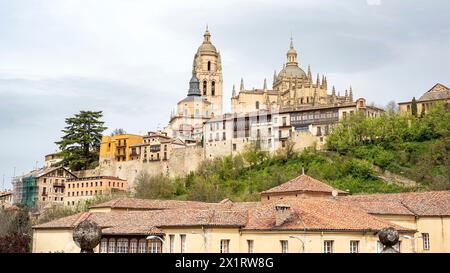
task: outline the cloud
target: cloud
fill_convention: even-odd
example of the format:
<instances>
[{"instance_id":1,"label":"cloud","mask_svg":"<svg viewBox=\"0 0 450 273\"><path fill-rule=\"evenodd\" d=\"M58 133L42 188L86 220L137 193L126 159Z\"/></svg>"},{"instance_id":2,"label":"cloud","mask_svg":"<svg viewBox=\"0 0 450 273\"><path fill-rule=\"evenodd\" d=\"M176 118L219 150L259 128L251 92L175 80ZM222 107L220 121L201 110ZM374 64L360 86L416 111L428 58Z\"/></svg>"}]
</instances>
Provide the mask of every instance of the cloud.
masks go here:
<instances>
[{"instance_id":1,"label":"cloud","mask_svg":"<svg viewBox=\"0 0 450 273\"><path fill-rule=\"evenodd\" d=\"M371 6L378 6L382 4L382 1L380 0L366 0L367 4Z\"/></svg>"}]
</instances>

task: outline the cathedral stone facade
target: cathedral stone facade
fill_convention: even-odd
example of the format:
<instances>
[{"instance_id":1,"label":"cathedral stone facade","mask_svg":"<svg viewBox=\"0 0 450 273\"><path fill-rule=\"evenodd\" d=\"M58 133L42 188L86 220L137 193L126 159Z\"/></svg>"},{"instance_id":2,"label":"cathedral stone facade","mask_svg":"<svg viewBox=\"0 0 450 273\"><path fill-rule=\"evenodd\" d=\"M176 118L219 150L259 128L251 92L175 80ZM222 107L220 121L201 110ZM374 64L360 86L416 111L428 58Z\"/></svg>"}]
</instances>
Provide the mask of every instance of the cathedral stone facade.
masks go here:
<instances>
[{"instance_id":1,"label":"cathedral stone facade","mask_svg":"<svg viewBox=\"0 0 450 273\"><path fill-rule=\"evenodd\" d=\"M164 130L169 136L191 141L201 141L203 134L203 123L213 117L222 115L223 103L223 88L222 69L220 53L211 42L211 35L207 27L206 29L203 42L199 47L194 57L192 69L192 77L189 83L189 88L187 97L178 102L176 112L171 114L169 123Z\"/></svg>"},{"instance_id":2,"label":"cathedral stone facade","mask_svg":"<svg viewBox=\"0 0 450 273\"><path fill-rule=\"evenodd\" d=\"M231 100L232 112L239 113L255 111L262 109L284 111L292 109L292 110L304 107L310 107L328 105L337 105L345 103L353 102L353 92L351 87L345 91L345 95L336 94L336 89L332 87L332 92L328 95L328 87L327 78L323 75L317 74L316 80L313 78L310 65L307 73L300 67L297 57L297 52L294 47L292 38L286 56L287 58L282 70L277 74L275 70L273 81L273 85L271 91L267 87L267 80L264 80L263 89L246 90L244 86L244 82L242 78L238 95L234 86Z\"/></svg>"}]
</instances>

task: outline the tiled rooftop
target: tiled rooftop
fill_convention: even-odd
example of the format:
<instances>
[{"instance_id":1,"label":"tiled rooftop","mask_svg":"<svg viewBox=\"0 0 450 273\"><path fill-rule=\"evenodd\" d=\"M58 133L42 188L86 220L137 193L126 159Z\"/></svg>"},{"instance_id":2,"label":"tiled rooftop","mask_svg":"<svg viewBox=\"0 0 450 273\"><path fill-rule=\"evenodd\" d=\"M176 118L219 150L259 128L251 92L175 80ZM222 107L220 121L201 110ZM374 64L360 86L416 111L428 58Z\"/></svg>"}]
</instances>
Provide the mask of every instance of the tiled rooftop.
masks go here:
<instances>
[{"instance_id":1,"label":"tiled rooftop","mask_svg":"<svg viewBox=\"0 0 450 273\"><path fill-rule=\"evenodd\" d=\"M301 175L287 182L263 192L261 194L283 193L292 192L313 192L330 193L330 196L334 189L341 195L349 194L347 192L335 189L325 183L306 175Z\"/></svg>"},{"instance_id":2,"label":"tiled rooftop","mask_svg":"<svg viewBox=\"0 0 450 273\"><path fill-rule=\"evenodd\" d=\"M393 227L399 230L407 230L407 229L369 214L365 211L345 201L325 198L304 198L302 199L294 198L283 199L283 205L290 207L292 214L291 219L280 226L277 226L275 221L277 212L275 208L280 200L273 201L269 203L262 203L255 208L249 211L248 223L243 230L305 230L328 231L334 230L349 231L377 231L386 227Z\"/></svg>"},{"instance_id":3,"label":"tiled rooftop","mask_svg":"<svg viewBox=\"0 0 450 273\"><path fill-rule=\"evenodd\" d=\"M355 195L343 197L341 198L343 199L354 202L354 204L364 209L373 214L409 214L421 216L450 216L450 191L430 191L428 192L412 192L392 194L381 194L359 195Z\"/></svg>"}]
</instances>

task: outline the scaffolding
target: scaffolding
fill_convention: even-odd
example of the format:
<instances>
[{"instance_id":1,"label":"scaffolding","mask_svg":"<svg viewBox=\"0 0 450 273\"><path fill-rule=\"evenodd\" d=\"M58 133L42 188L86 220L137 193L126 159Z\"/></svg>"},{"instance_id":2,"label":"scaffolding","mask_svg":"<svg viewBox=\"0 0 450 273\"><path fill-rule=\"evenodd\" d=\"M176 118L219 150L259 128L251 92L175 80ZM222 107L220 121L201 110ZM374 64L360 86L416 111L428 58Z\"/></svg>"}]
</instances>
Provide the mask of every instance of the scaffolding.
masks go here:
<instances>
[{"instance_id":1,"label":"scaffolding","mask_svg":"<svg viewBox=\"0 0 450 273\"><path fill-rule=\"evenodd\" d=\"M13 183L13 203L17 205L24 205L30 208L34 208L36 204L36 201L38 197L38 191L37 180L36 176L32 173L19 177L14 178Z\"/></svg>"}]
</instances>

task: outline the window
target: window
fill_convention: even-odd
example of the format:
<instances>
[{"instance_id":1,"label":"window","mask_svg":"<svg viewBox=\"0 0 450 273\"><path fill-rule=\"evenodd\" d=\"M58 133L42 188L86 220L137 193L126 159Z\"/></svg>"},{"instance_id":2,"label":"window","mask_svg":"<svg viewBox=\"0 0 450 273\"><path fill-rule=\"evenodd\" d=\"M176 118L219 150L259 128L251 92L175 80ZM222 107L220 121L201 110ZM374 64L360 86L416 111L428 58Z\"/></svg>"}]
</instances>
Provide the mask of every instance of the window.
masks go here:
<instances>
[{"instance_id":1,"label":"window","mask_svg":"<svg viewBox=\"0 0 450 273\"><path fill-rule=\"evenodd\" d=\"M146 253L146 240L144 239L140 239L139 242L139 253Z\"/></svg>"},{"instance_id":2,"label":"window","mask_svg":"<svg viewBox=\"0 0 450 273\"><path fill-rule=\"evenodd\" d=\"M182 234L181 236L180 234L181 248L181 253L185 253L186 249L186 235Z\"/></svg>"},{"instance_id":3,"label":"window","mask_svg":"<svg viewBox=\"0 0 450 273\"><path fill-rule=\"evenodd\" d=\"M130 253L137 253L137 239L132 239L130 242Z\"/></svg>"},{"instance_id":4,"label":"window","mask_svg":"<svg viewBox=\"0 0 450 273\"><path fill-rule=\"evenodd\" d=\"M236 151L236 144L233 144L233 151Z\"/></svg>"},{"instance_id":5,"label":"window","mask_svg":"<svg viewBox=\"0 0 450 273\"><path fill-rule=\"evenodd\" d=\"M215 96L215 83L216 82L212 81L211 86L211 95L214 96Z\"/></svg>"},{"instance_id":6,"label":"window","mask_svg":"<svg viewBox=\"0 0 450 273\"><path fill-rule=\"evenodd\" d=\"M222 140L224 140L225 142L226 138L226 134L224 131L222 135L224 136L222 136Z\"/></svg>"},{"instance_id":7,"label":"window","mask_svg":"<svg viewBox=\"0 0 450 273\"><path fill-rule=\"evenodd\" d=\"M423 245L423 250L430 250L430 244L429 237L429 233L422 233Z\"/></svg>"},{"instance_id":8,"label":"window","mask_svg":"<svg viewBox=\"0 0 450 273\"><path fill-rule=\"evenodd\" d=\"M108 253L115 253L116 249L115 239L109 239L109 244Z\"/></svg>"},{"instance_id":9,"label":"window","mask_svg":"<svg viewBox=\"0 0 450 273\"><path fill-rule=\"evenodd\" d=\"M101 253L107 253L108 251L108 247L107 249L108 242L106 238L103 238L101 241L100 250L101 248Z\"/></svg>"},{"instance_id":10,"label":"window","mask_svg":"<svg viewBox=\"0 0 450 273\"><path fill-rule=\"evenodd\" d=\"M117 242L117 253L128 253L128 239L119 239Z\"/></svg>"},{"instance_id":11,"label":"window","mask_svg":"<svg viewBox=\"0 0 450 273\"><path fill-rule=\"evenodd\" d=\"M255 109L259 109L260 105L259 101L256 101L255 107L257 108Z\"/></svg>"},{"instance_id":12,"label":"window","mask_svg":"<svg viewBox=\"0 0 450 273\"><path fill-rule=\"evenodd\" d=\"M169 235L169 247L170 247L169 251L170 253L174 253L175 249L175 235Z\"/></svg>"},{"instance_id":13,"label":"window","mask_svg":"<svg viewBox=\"0 0 450 273\"><path fill-rule=\"evenodd\" d=\"M229 253L229 244L230 240L221 240L220 243L220 253Z\"/></svg>"},{"instance_id":14,"label":"window","mask_svg":"<svg viewBox=\"0 0 450 273\"><path fill-rule=\"evenodd\" d=\"M286 117L282 117L282 125L285 126L286 126Z\"/></svg>"},{"instance_id":15,"label":"window","mask_svg":"<svg viewBox=\"0 0 450 273\"><path fill-rule=\"evenodd\" d=\"M248 253L254 253L254 240L247 240L248 248Z\"/></svg>"},{"instance_id":16,"label":"window","mask_svg":"<svg viewBox=\"0 0 450 273\"><path fill-rule=\"evenodd\" d=\"M286 240L282 240L280 241L281 245L281 252L284 253L288 253L288 241Z\"/></svg>"},{"instance_id":17,"label":"window","mask_svg":"<svg viewBox=\"0 0 450 273\"><path fill-rule=\"evenodd\" d=\"M211 69L211 63L212 62L208 61L207 66L207 70L210 71Z\"/></svg>"},{"instance_id":18,"label":"window","mask_svg":"<svg viewBox=\"0 0 450 273\"><path fill-rule=\"evenodd\" d=\"M161 253L161 241L158 239L153 239L149 241L149 253Z\"/></svg>"},{"instance_id":19,"label":"window","mask_svg":"<svg viewBox=\"0 0 450 273\"><path fill-rule=\"evenodd\" d=\"M331 240L327 240L325 241L324 242L324 253L333 253L333 242L335 242Z\"/></svg>"},{"instance_id":20,"label":"window","mask_svg":"<svg viewBox=\"0 0 450 273\"><path fill-rule=\"evenodd\" d=\"M350 253L359 253L359 241L352 241L354 240L350 241Z\"/></svg>"}]
</instances>

